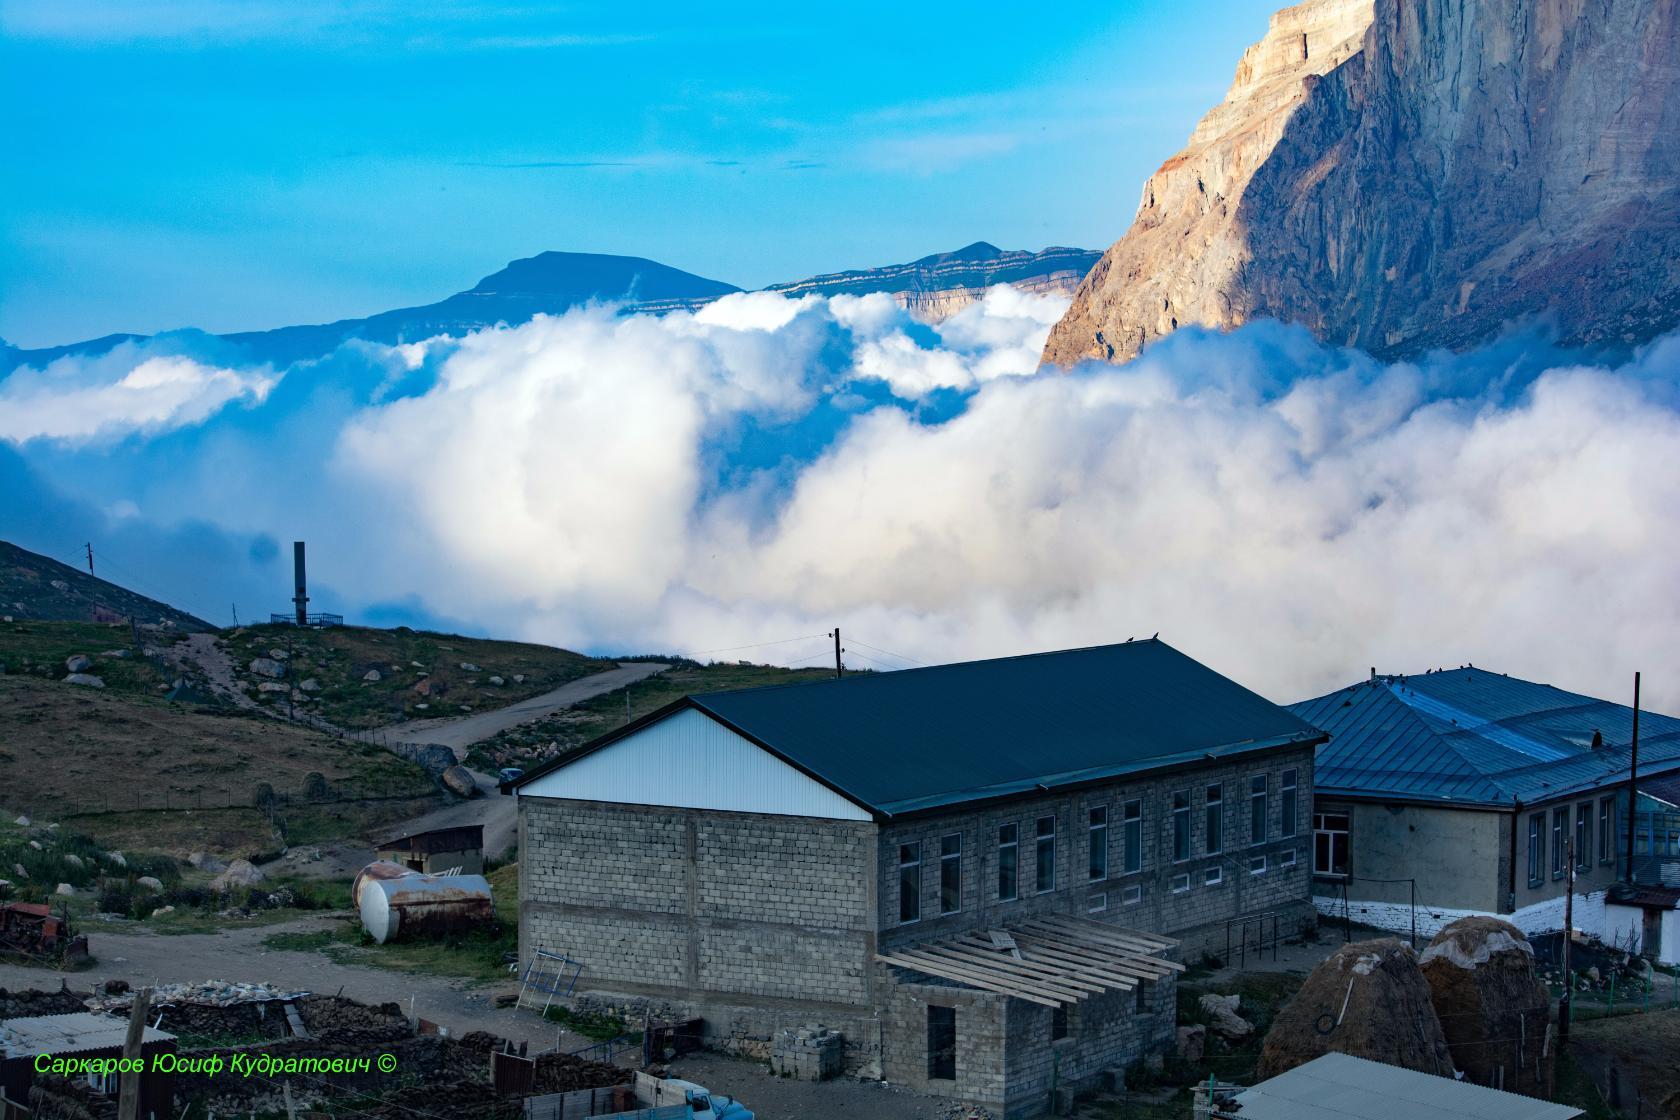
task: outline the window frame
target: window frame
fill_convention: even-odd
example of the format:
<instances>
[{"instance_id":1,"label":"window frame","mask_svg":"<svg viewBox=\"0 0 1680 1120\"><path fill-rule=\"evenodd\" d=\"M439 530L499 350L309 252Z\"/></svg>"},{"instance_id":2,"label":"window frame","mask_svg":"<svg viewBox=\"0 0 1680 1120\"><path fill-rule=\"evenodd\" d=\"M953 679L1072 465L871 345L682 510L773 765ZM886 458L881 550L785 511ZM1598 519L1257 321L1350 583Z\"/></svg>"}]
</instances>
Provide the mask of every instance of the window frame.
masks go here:
<instances>
[{"instance_id":1,"label":"window frame","mask_svg":"<svg viewBox=\"0 0 1680 1120\"><path fill-rule=\"evenodd\" d=\"M1122 888L1121 895L1121 906L1136 905L1142 901L1143 888L1141 884L1133 884Z\"/></svg>"},{"instance_id":2,"label":"window frame","mask_svg":"<svg viewBox=\"0 0 1680 1120\"><path fill-rule=\"evenodd\" d=\"M1347 877L1351 875L1351 811L1345 810L1332 811L1314 812L1313 837L1313 872L1314 876L1337 877ZM1326 841L1329 866L1321 869L1319 858L1319 839L1322 835ZM1344 863L1342 871L1335 870L1337 841L1338 836L1342 838L1341 845ZM1343 828L1337 829L1329 823L1332 818L1344 821Z\"/></svg>"},{"instance_id":3,"label":"window frame","mask_svg":"<svg viewBox=\"0 0 1680 1120\"><path fill-rule=\"evenodd\" d=\"M1579 802L1575 807L1575 861L1577 873L1587 872L1591 866L1592 846L1593 806L1591 801Z\"/></svg>"},{"instance_id":4,"label":"window frame","mask_svg":"<svg viewBox=\"0 0 1680 1120\"><path fill-rule=\"evenodd\" d=\"M913 924L921 920L922 865L922 843L919 839L900 843L898 867L899 925ZM914 887L907 895L906 884L911 883Z\"/></svg>"},{"instance_id":5,"label":"window frame","mask_svg":"<svg viewBox=\"0 0 1680 1120\"><path fill-rule=\"evenodd\" d=\"M1122 874L1139 873L1143 868L1143 827L1141 799L1131 799L1122 804L1121 830L1122 834Z\"/></svg>"},{"instance_id":6,"label":"window frame","mask_svg":"<svg viewBox=\"0 0 1680 1120\"><path fill-rule=\"evenodd\" d=\"M1019 885L1019 822L1005 822L998 825L997 840L998 871L995 886L997 902L1015 902L1020 898ZM1007 896L1003 892L1006 862L1008 869L1010 892ZM1007 829L1010 839L1004 840L1004 834Z\"/></svg>"},{"instance_id":7,"label":"window frame","mask_svg":"<svg viewBox=\"0 0 1680 1120\"><path fill-rule=\"evenodd\" d=\"M1275 853L1277 860L1277 866L1282 867L1293 867L1297 865L1298 861L1298 849L1292 847Z\"/></svg>"},{"instance_id":8,"label":"window frame","mask_svg":"<svg viewBox=\"0 0 1680 1120\"><path fill-rule=\"evenodd\" d=\"M1289 768L1282 771L1280 777L1280 826L1277 838L1289 838L1298 834L1299 805L1298 800L1298 769Z\"/></svg>"},{"instance_id":9,"label":"window frame","mask_svg":"<svg viewBox=\"0 0 1680 1120\"><path fill-rule=\"evenodd\" d=\"M1191 796L1189 788L1173 791L1170 823L1172 835L1172 863L1177 864L1188 862L1193 856L1193 838L1191 832Z\"/></svg>"},{"instance_id":10,"label":"window frame","mask_svg":"<svg viewBox=\"0 0 1680 1120\"><path fill-rule=\"evenodd\" d=\"M1528 884L1531 889L1542 886L1545 881L1546 851L1546 816L1544 812L1528 814L1528 858L1527 862Z\"/></svg>"},{"instance_id":11,"label":"window frame","mask_svg":"<svg viewBox=\"0 0 1680 1120\"><path fill-rule=\"evenodd\" d=\"M1088 882L1103 882L1108 878L1108 807L1104 805L1088 807Z\"/></svg>"},{"instance_id":12,"label":"window frame","mask_svg":"<svg viewBox=\"0 0 1680 1120\"><path fill-rule=\"evenodd\" d=\"M1551 840L1552 844L1551 863L1551 873L1553 881L1559 881L1565 878L1567 872L1564 840L1569 834L1569 823L1570 811L1568 805L1551 808Z\"/></svg>"},{"instance_id":13,"label":"window frame","mask_svg":"<svg viewBox=\"0 0 1680 1120\"><path fill-rule=\"evenodd\" d=\"M1599 864L1612 864L1616 863L1615 820L1617 799L1614 795L1598 798L1598 824L1600 836Z\"/></svg>"},{"instance_id":14,"label":"window frame","mask_svg":"<svg viewBox=\"0 0 1680 1120\"><path fill-rule=\"evenodd\" d=\"M1107 891L1103 891L1087 897L1087 913L1098 913L1106 911L1108 907Z\"/></svg>"},{"instance_id":15,"label":"window frame","mask_svg":"<svg viewBox=\"0 0 1680 1120\"><path fill-rule=\"evenodd\" d=\"M1248 872L1252 876L1264 875L1268 869L1268 860L1266 854L1260 854L1255 856L1250 856Z\"/></svg>"},{"instance_id":16,"label":"window frame","mask_svg":"<svg viewBox=\"0 0 1680 1120\"><path fill-rule=\"evenodd\" d=\"M954 1081L957 1075L957 1043L958 1031L956 1007L928 1004L927 1012L927 1080ZM949 1046L942 1045L935 1049L936 1030L942 1035L949 1030ZM942 1023L936 1027L936 1019L948 1020L948 1024ZM947 1068L950 1072L948 1077L942 1074Z\"/></svg>"},{"instance_id":17,"label":"window frame","mask_svg":"<svg viewBox=\"0 0 1680 1120\"><path fill-rule=\"evenodd\" d=\"M1204 790L1204 852L1208 855L1215 855L1224 851L1224 806L1223 791L1224 781L1207 783Z\"/></svg>"},{"instance_id":18,"label":"window frame","mask_svg":"<svg viewBox=\"0 0 1680 1120\"><path fill-rule=\"evenodd\" d=\"M940 839L940 915L945 916L960 913L962 909L962 890L963 834L959 832L942 835ZM955 905L947 908L947 894L951 889L951 878L954 878ZM951 841L955 841L955 849L951 850Z\"/></svg>"},{"instance_id":19,"label":"window frame","mask_svg":"<svg viewBox=\"0 0 1680 1120\"><path fill-rule=\"evenodd\" d=\"M1035 894L1045 894L1054 892L1057 884L1056 863L1057 818L1054 813L1036 818L1035 823ZM1048 886L1045 882L1046 851L1048 851ZM1045 822L1049 822L1049 832L1044 831Z\"/></svg>"},{"instance_id":20,"label":"window frame","mask_svg":"<svg viewBox=\"0 0 1680 1120\"><path fill-rule=\"evenodd\" d=\"M1269 842L1270 777L1268 773L1250 775L1250 846L1262 845Z\"/></svg>"},{"instance_id":21,"label":"window frame","mask_svg":"<svg viewBox=\"0 0 1680 1120\"><path fill-rule=\"evenodd\" d=\"M1204 869L1204 886L1212 887L1224 885L1223 868L1222 864L1214 864Z\"/></svg>"},{"instance_id":22,"label":"window frame","mask_svg":"<svg viewBox=\"0 0 1680 1120\"><path fill-rule=\"evenodd\" d=\"M1169 881L1169 892L1176 895L1190 892L1193 888L1190 875L1187 871L1174 874Z\"/></svg>"}]
</instances>

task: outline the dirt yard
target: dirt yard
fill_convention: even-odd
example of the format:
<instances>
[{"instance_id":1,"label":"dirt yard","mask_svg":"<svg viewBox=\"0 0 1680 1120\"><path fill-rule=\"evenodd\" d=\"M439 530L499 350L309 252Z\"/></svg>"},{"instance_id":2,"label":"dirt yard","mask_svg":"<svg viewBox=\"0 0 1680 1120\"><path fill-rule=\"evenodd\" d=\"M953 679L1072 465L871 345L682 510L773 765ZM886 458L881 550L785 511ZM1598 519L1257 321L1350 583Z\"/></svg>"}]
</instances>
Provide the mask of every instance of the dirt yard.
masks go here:
<instances>
[{"instance_id":1,"label":"dirt yard","mask_svg":"<svg viewBox=\"0 0 1680 1120\"><path fill-rule=\"evenodd\" d=\"M1578 1062L1610 1104L1630 1116L1680 1120L1680 1009L1575 1022L1572 1026L1571 1046Z\"/></svg>"}]
</instances>

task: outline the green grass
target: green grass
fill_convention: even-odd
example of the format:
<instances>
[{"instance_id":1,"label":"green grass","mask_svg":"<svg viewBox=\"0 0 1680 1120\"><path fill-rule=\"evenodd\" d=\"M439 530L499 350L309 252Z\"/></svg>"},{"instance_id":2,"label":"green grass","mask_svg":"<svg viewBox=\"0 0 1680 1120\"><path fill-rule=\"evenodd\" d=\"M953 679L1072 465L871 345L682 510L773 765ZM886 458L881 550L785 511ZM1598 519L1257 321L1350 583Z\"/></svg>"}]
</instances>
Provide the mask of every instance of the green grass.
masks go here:
<instances>
[{"instance_id":1,"label":"green grass","mask_svg":"<svg viewBox=\"0 0 1680 1120\"><path fill-rule=\"evenodd\" d=\"M108 692L122 695L156 697L165 694L177 674L159 667L136 650L130 626L85 622L27 621L0 625L0 660L9 675L21 675L59 682L67 675L66 659L78 654L89 656L94 664L85 671L101 678ZM186 635L142 632L142 643L155 647L178 640ZM128 652L128 658L100 656L105 653L120 650ZM67 689L87 686L63 685Z\"/></svg>"},{"instance_id":2,"label":"green grass","mask_svg":"<svg viewBox=\"0 0 1680 1120\"><path fill-rule=\"evenodd\" d=\"M1564 1050L1559 1056L1556 1066L1553 1099L1557 1103L1564 1104L1584 1110L1588 1120L1616 1120L1618 1114L1606 1105L1596 1086L1590 1077L1568 1050Z\"/></svg>"},{"instance_id":3,"label":"green grass","mask_svg":"<svg viewBox=\"0 0 1680 1120\"><path fill-rule=\"evenodd\" d=\"M547 646L446 635L400 627L391 631L351 626L306 630L286 625L258 625L227 632L224 641L241 677L256 683L264 679L247 673L250 661L278 650L286 652L291 679L299 684L313 678L320 686L304 707L339 726L351 729L370 729L409 719L459 715L463 709L488 710L542 693L573 680L614 667L614 663ZM268 703L285 705L286 693L251 693ZM422 682L442 693L426 696L414 690ZM363 680L371 669L381 674L377 682ZM491 677L501 677L502 685L491 684Z\"/></svg>"},{"instance_id":4,"label":"green grass","mask_svg":"<svg viewBox=\"0 0 1680 1120\"><path fill-rule=\"evenodd\" d=\"M554 716L520 725L476 745L468 755L467 764L489 773L507 765L529 769L551 757L571 751L593 739L690 694L822 680L832 677L832 669L788 669L774 666L719 663L704 665L681 661L665 672L584 702ZM626 691L630 697L627 715Z\"/></svg>"}]
</instances>

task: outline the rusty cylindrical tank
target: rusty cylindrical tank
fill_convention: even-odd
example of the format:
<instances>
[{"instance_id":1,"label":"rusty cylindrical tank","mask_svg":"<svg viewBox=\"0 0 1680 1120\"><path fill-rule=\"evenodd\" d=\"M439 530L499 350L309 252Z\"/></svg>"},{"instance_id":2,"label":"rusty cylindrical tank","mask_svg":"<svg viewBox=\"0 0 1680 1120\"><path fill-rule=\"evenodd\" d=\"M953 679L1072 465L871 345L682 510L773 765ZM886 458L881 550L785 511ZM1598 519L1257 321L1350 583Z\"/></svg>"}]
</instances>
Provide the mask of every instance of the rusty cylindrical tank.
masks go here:
<instances>
[{"instance_id":1,"label":"rusty cylindrical tank","mask_svg":"<svg viewBox=\"0 0 1680 1120\"><path fill-rule=\"evenodd\" d=\"M491 887L482 875L427 875L410 871L394 876L369 872L380 865L374 864L359 874L352 892L365 929L379 943L434 934L463 931L492 924L495 920Z\"/></svg>"}]
</instances>

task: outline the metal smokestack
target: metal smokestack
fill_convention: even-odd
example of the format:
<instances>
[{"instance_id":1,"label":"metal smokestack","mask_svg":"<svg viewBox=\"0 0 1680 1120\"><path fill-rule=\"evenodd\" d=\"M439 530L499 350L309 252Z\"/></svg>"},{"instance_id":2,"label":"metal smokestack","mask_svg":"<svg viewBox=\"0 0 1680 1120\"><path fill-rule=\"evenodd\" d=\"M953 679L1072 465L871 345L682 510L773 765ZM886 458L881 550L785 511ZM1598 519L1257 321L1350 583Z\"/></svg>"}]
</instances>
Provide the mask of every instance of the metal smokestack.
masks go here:
<instances>
[{"instance_id":1,"label":"metal smokestack","mask_svg":"<svg viewBox=\"0 0 1680 1120\"><path fill-rule=\"evenodd\" d=\"M307 606L308 602L305 557L305 542L297 540L294 544L294 559L295 589L294 602L296 609L296 621L299 626L307 626Z\"/></svg>"}]
</instances>

